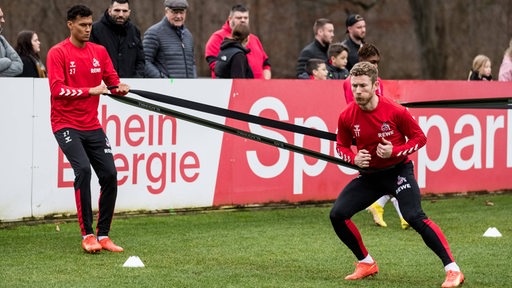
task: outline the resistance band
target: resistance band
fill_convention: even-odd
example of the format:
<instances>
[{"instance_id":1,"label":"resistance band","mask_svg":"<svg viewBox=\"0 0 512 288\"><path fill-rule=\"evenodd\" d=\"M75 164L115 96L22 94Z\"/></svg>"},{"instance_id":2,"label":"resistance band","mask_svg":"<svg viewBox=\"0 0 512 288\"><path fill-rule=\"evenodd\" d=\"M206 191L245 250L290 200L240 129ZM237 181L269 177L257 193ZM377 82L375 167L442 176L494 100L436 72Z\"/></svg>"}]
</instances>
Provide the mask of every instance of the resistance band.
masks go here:
<instances>
[{"instance_id":1,"label":"resistance band","mask_svg":"<svg viewBox=\"0 0 512 288\"><path fill-rule=\"evenodd\" d=\"M361 171L376 171L378 170L367 168L361 168L355 165L345 162L338 158L284 142L225 125L166 108L140 100L124 96L119 96L111 94L106 94L117 101L151 111L174 117L214 129L291 151L353 169ZM274 128L332 141L336 141L336 135L332 133L301 126L231 110L210 105L147 91L130 89L130 92L147 99L207 113ZM404 106L411 108L463 108L486 109L511 109L512 105L512 98L489 98L483 99L442 100L438 101L409 102L399 103ZM108 86L109 91L118 87L116 86Z\"/></svg>"},{"instance_id":2,"label":"resistance band","mask_svg":"<svg viewBox=\"0 0 512 288\"><path fill-rule=\"evenodd\" d=\"M228 133L245 138L284 149L329 162L349 168L362 171L374 171L371 169L362 168L344 161L338 158L288 143L275 139L270 138L250 132L232 127L183 113L130 97L124 96L119 96L110 94L106 94L115 100L127 104L154 112L170 116L190 122ZM131 90L130 92L137 94Z\"/></svg>"},{"instance_id":3,"label":"resistance band","mask_svg":"<svg viewBox=\"0 0 512 288\"><path fill-rule=\"evenodd\" d=\"M278 129L310 136L332 141L336 141L336 134L310 128L287 123L267 118L256 116L249 114L222 108L197 102L151 92L139 90L134 90L130 89L130 93L134 93L144 98L168 104L216 115L251 123L257 124Z\"/></svg>"}]
</instances>

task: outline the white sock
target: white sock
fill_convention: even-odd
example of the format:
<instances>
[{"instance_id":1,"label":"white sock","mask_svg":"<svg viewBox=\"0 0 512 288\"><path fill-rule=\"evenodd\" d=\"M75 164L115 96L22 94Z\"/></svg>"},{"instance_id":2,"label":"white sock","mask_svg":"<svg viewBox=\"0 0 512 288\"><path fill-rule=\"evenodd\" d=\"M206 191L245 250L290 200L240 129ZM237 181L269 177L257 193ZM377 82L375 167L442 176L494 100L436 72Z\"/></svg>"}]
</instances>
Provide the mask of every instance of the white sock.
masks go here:
<instances>
[{"instance_id":1,"label":"white sock","mask_svg":"<svg viewBox=\"0 0 512 288\"><path fill-rule=\"evenodd\" d=\"M376 201L378 205L381 205L379 206L384 207L387 202L389 201L390 197L389 195L385 195L383 196Z\"/></svg>"},{"instance_id":2,"label":"white sock","mask_svg":"<svg viewBox=\"0 0 512 288\"><path fill-rule=\"evenodd\" d=\"M444 267L446 272L450 270L458 272L460 272L460 269L458 265L454 262L453 262L449 264Z\"/></svg>"},{"instance_id":3,"label":"white sock","mask_svg":"<svg viewBox=\"0 0 512 288\"><path fill-rule=\"evenodd\" d=\"M375 262L373 258L372 258L369 253L365 258L359 261L359 263L366 263L370 264Z\"/></svg>"},{"instance_id":4,"label":"white sock","mask_svg":"<svg viewBox=\"0 0 512 288\"><path fill-rule=\"evenodd\" d=\"M88 234L81 237L84 239L90 235L94 236L94 234Z\"/></svg>"},{"instance_id":5,"label":"white sock","mask_svg":"<svg viewBox=\"0 0 512 288\"><path fill-rule=\"evenodd\" d=\"M97 240L100 241L105 238L108 238L108 236L99 236L98 235Z\"/></svg>"},{"instance_id":6,"label":"white sock","mask_svg":"<svg viewBox=\"0 0 512 288\"><path fill-rule=\"evenodd\" d=\"M391 201L395 208L399 217L402 218L403 218L403 217L399 208L399 204L397 199L394 196L393 198L392 196Z\"/></svg>"}]
</instances>

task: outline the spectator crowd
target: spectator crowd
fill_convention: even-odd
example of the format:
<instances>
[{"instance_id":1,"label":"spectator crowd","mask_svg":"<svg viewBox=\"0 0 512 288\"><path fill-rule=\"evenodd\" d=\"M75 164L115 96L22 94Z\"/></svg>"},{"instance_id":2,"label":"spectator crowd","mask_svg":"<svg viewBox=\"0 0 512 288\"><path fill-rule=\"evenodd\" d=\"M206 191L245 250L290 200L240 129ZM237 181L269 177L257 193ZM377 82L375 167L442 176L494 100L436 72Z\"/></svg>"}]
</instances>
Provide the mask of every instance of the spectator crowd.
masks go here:
<instances>
[{"instance_id":1,"label":"spectator crowd","mask_svg":"<svg viewBox=\"0 0 512 288\"><path fill-rule=\"evenodd\" d=\"M189 4L186 0L163 0L163 18L142 33L130 18L132 13L129 0L112 0L110 5L93 25L89 41L102 45L106 48L115 68L121 78L197 78L196 57L201 52L195 51L193 32L187 28L186 21ZM208 64L212 78L241 78L272 79L271 62L259 37L251 32L249 8L242 4L235 4L231 9L224 24L208 38L204 50L204 60ZM313 22L313 41L304 47L296 60L296 79L346 79L353 65L359 61L358 51L365 42L366 34L366 22L362 15L352 14L346 18L344 38L336 40L334 22L325 18L319 18ZM1 34L7 17L0 8L0 77L46 77L47 72L39 54L42 40L38 38L37 31L25 30L19 32L16 41L12 46ZM491 72L491 59L479 53L472 63L468 63L469 73L467 80L493 80ZM505 81L512 81L512 43L506 50L496 80ZM314 76L312 68L319 60L324 61L327 72L326 76ZM241 29L249 35L244 39L239 39ZM222 63L220 68L216 68L216 63ZM237 25L245 26L234 30Z\"/></svg>"}]
</instances>

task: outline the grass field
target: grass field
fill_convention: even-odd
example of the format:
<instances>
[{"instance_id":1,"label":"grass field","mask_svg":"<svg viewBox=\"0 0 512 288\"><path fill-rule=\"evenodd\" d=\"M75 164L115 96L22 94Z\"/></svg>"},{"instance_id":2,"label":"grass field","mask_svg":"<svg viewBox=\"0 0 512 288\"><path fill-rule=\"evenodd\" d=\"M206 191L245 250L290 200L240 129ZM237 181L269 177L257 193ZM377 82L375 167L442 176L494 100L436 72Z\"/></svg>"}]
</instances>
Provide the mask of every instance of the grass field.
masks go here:
<instances>
[{"instance_id":1,"label":"grass field","mask_svg":"<svg viewBox=\"0 0 512 288\"><path fill-rule=\"evenodd\" d=\"M412 230L401 230L394 208L388 203L385 216L389 228L376 227L366 212L358 213L354 219L370 252L378 262L381 271L376 277L353 282L343 280L344 276L353 271L355 258L335 236L328 217L330 206L310 207L298 207L286 209L211 212L207 213L157 216L118 217L114 219L111 238L126 249L123 253L102 252L94 255L83 253L77 222L67 222L31 225L4 225L0 232L0 243L2 250L0 258L0 287L394 287L439 287L444 279L444 271L440 260L426 247L417 233ZM512 194L469 196L423 201L423 209L445 232L454 255L466 276L464 287L512 287ZM127 268L122 266L129 256L139 256L146 268ZM496 227L504 236L499 238L481 237L488 227ZM493 205L486 205L486 201L491 201Z\"/></svg>"}]
</instances>

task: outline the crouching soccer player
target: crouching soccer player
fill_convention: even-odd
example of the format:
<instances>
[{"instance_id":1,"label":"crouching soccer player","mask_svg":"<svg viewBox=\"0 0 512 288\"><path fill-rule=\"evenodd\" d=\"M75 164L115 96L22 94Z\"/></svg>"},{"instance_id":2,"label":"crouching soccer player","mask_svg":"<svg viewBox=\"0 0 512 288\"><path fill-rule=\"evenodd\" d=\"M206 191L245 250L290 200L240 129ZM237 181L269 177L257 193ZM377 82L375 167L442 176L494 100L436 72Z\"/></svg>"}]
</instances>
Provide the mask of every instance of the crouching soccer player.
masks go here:
<instances>
[{"instance_id":1,"label":"crouching soccer player","mask_svg":"<svg viewBox=\"0 0 512 288\"><path fill-rule=\"evenodd\" d=\"M355 101L349 104L339 116L337 138L337 152L343 160L362 168L373 168L363 171L344 188L336 200L330 213L331 222L338 237L352 252L358 260L355 271L344 278L348 280L357 280L380 272L377 264L365 247L358 229L351 220L352 216L370 205L383 195L392 195L398 200L403 216L413 229L419 233L428 247L441 259L446 271L446 278L441 287L458 287L465 279L450 251L449 246L441 229L424 214L421 205L420 190L414 175L413 164L407 156L426 144L426 137L417 123L405 108L384 97L378 97L375 92L379 88L377 67L368 62L360 62L351 69L350 79ZM351 147L353 138L357 139L357 153L352 152Z\"/></svg>"}]
</instances>

